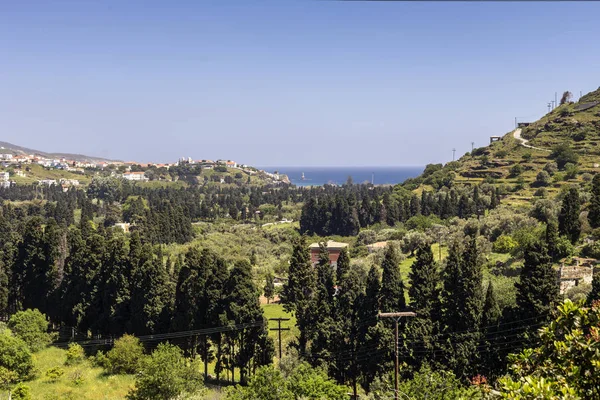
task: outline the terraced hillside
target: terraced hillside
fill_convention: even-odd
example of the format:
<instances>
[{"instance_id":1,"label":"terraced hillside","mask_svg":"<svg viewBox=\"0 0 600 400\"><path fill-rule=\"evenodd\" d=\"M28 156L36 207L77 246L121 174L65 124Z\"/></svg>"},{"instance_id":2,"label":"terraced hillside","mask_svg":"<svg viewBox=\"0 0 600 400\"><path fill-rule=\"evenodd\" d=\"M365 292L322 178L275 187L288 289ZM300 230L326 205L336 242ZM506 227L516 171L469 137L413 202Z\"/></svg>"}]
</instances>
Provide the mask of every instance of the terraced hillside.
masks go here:
<instances>
[{"instance_id":1,"label":"terraced hillside","mask_svg":"<svg viewBox=\"0 0 600 400\"><path fill-rule=\"evenodd\" d=\"M600 172L600 88L584 96L577 103L568 103L560 106L540 119L524 127L515 136L515 130L505 134L500 140L466 154L457 161L445 165L444 170L450 174L454 173L454 181L458 184L470 184L486 182L502 186L506 190L508 199L516 203L529 201L536 196L544 196L558 193L564 185L591 180L591 174Z\"/></svg>"}]
</instances>

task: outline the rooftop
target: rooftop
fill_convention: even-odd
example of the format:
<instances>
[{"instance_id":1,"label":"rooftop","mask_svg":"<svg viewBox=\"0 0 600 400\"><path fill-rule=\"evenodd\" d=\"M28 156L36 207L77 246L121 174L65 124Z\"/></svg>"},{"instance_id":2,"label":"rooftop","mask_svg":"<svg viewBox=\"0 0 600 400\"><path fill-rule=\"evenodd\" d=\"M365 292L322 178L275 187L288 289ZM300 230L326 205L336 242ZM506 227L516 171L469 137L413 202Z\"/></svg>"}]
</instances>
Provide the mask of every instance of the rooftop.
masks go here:
<instances>
[{"instance_id":1,"label":"rooftop","mask_svg":"<svg viewBox=\"0 0 600 400\"><path fill-rule=\"evenodd\" d=\"M348 245L347 243L337 242L330 240L327 242L327 246L326 246L328 250L340 250L347 247ZM320 247L319 243L314 243L309 246L310 249L319 249Z\"/></svg>"}]
</instances>

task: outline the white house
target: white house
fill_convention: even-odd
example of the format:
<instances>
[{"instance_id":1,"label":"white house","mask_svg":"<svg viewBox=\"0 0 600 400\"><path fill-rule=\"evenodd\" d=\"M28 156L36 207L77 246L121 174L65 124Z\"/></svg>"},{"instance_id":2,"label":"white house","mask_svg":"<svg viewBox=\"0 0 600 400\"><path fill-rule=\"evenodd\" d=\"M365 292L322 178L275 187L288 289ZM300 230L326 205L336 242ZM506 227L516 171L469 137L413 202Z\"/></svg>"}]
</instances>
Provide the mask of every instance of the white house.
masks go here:
<instances>
[{"instance_id":1,"label":"white house","mask_svg":"<svg viewBox=\"0 0 600 400\"><path fill-rule=\"evenodd\" d=\"M125 179L133 181L147 181L150 180L146 177L144 172L126 172L122 175L124 179Z\"/></svg>"},{"instance_id":2,"label":"white house","mask_svg":"<svg viewBox=\"0 0 600 400\"><path fill-rule=\"evenodd\" d=\"M5 154L0 154L0 159L7 160L11 160L13 159L13 155L8 153L3 153Z\"/></svg>"},{"instance_id":3,"label":"white house","mask_svg":"<svg viewBox=\"0 0 600 400\"><path fill-rule=\"evenodd\" d=\"M4 182L9 180L9 172L0 172L0 181L4 181Z\"/></svg>"},{"instance_id":4,"label":"white house","mask_svg":"<svg viewBox=\"0 0 600 400\"><path fill-rule=\"evenodd\" d=\"M57 183L57 181L52 179L44 179L46 180L41 180L37 183L39 183L39 185L44 185L49 186L56 185Z\"/></svg>"}]
</instances>

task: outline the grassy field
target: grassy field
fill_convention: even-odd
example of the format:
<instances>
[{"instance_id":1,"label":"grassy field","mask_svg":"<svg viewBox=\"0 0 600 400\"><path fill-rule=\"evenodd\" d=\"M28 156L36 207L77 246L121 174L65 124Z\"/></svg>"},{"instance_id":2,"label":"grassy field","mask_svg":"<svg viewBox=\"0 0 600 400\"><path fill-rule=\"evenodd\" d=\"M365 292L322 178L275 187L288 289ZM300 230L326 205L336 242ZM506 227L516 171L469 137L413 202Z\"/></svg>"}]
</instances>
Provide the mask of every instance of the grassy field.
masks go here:
<instances>
[{"instance_id":1,"label":"grassy field","mask_svg":"<svg viewBox=\"0 0 600 400\"><path fill-rule=\"evenodd\" d=\"M123 399L134 383L134 377L130 375L107 375L102 368L92 366L88 360L80 364L69 366L64 365L66 358L66 350L50 347L35 354L35 365L38 371L38 376L35 380L25 383L30 387L33 400L67 399L96 400L104 400ZM51 382L44 374L52 367L61 367L65 373L55 382ZM78 377L81 383L75 383Z\"/></svg>"}]
</instances>

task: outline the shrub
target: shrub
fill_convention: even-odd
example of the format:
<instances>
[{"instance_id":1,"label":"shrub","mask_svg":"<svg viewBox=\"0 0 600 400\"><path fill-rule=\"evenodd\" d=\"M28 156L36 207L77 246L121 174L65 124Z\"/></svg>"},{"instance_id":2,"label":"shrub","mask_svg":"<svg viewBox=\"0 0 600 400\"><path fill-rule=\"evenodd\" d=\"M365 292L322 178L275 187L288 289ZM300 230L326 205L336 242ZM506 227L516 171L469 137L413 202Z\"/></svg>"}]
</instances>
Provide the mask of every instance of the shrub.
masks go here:
<instances>
[{"instance_id":1,"label":"shrub","mask_svg":"<svg viewBox=\"0 0 600 400\"><path fill-rule=\"evenodd\" d=\"M548 190L544 187L543 187L536 189L536 191L534 192L534 196L543 198L547 197L548 193Z\"/></svg>"},{"instance_id":2,"label":"shrub","mask_svg":"<svg viewBox=\"0 0 600 400\"><path fill-rule=\"evenodd\" d=\"M549 173L545 171L541 171L537 174L535 183L540 186L546 186L550 184L551 182L551 178Z\"/></svg>"},{"instance_id":3,"label":"shrub","mask_svg":"<svg viewBox=\"0 0 600 400\"><path fill-rule=\"evenodd\" d=\"M85 360L85 354L84 350L80 345L75 343L70 343L66 354L66 358L65 365L73 365L78 364Z\"/></svg>"},{"instance_id":4,"label":"shrub","mask_svg":"<svg viewBox=\"0 0 600 400\"><path fill-rule=\"evenodd\" d=\"M593 175L589 173L585 173L581 175L584 182L591 182L593 178Z\"/></svg>"},{"instance_id":5,"label":"shrub","mask_svg":"<svg viewBox=\"0 0 600 400\"><path fill-rule=\"evenodd\" d=\"M503 158L507 156L508 154L509 153L505 150L500 150L495 153L495 156L499 158Z\"/></svg>"},{"instance_id":6,"label":"shrub","mask_svg":"<svg viewBox=\"0 0 600 400\"><path fill-rule=\"evenodd\" d=\"M64 374L64 370L60 367L56 366L47 370L45 374L49 381L54 382L58 381Z\"/></svg>"},{"instance_id":7,"label":"shrub","mask_svg":"<svg viewBox=\"0 0 600 400\"><path fill-rule=\"evenodd\" d=\"M125 335L116 341L113 348L108 352L107 357L111 373L118 374L132 374L137 372L139 368L140 362L144 355L142 345L137 337L129 335Z\"/></svg>"},{"instance_id":8,"label":"shrub","mask_svg":"<svg viewBox=\"0 0 600 400\"><path fill-rule=\"evenodd\" d=\"M579 157L569 145L568 143L565 143L554 146L550 155L551 158L555 160L559 169L563 169L567 163L577 164Z\"/></svg>"},{"instance_id":9,"label":"shrub","mask_svg":"<svg viewBox=\"0 0 600 400\"><path fill-rule=\"evenodd\" d=\"M510 175L514 177L521 175L523 171L523 168L521 164L514 164L510 169Z\"/></svg>"},{"instance_id":10,"label":"shrub","mask_svg":"<svg viewBox=\"0 0 600 400\"><path fill-rule=\"evenodd\" d=\"M161 343L151 355L144 358L141 364L141 371L137 376L135 386L127 395L127 400L169 399L174 398L183 394L194 394L202 391L203 385L203 378L197 365L191 364L183 357L181 350L177 347L170 344L165 344Z\"/></svg>"},{"instance_id":11,"label":"shrub","mask_svg":"<svg viewBox=\"0 0 600 400\"><path fill-rule=\"evenodd\" d=\"M552 175L558 171L558 167L556 162L548 162L544 167L544 171L548 172L551 176Z\"/></svg>"},{"instance_id":12,"label":"shrub","mask_svg":"<svg viewBox=\"0 0 600 400\"><path fill-rule=\"evenodd\" d=\"M106 370L110 370L110 362L106 354L102 351L98 351L95 356L91 358L91 360L94 366L100 367L106 369Z\"/></svg>"},{"instance_id":13,"label":"shrub","mask_svg":"<svg viewBox=\"0 0 600 400\"><path fill-rule=\"evenodd\" d=\"M518 244L513 238L507 235L501 235L493 244L493 251L499 253L510 253Z\"/></svg>"},{"instance_id":14,"label":"shrub","mask_svg":"<svg viewBox=\"0 0 600 400\"><path fill-rule=\"evenodd\" d=\"M83 374L82 370L78 369L77 369L70 374L70 380L71 380L73 384L78 385L76 386L83 384L85 380Z\"/></svg>"},{"instance_id":15,"label":"shrub","mask_svg":"<svg viewBox=\"0 0 600 400\"><path fill-rule=\"evenodd\" d=\"M523 153L522 158L523 160L528 162L532 159L532 155L531 152L528 152L524 154Z\"/></svg>"},{"instance_id":16,"label":"shrub","mask_svg":"<svg viewBox=\"0 0 600 400\"><path fill-rule=\"evenodd\" d=\"M48 321L43 313L36 309L33 310L29 309L24 311L20 311L11 316L8 322L8 327L14 334L25 342L33 352L39 351L48 345L53 339L53 335L48 334Z\"/></svg>"},{"instance_id":17,"label":"shrub","mask_svg":"<svg viewBox=\"0 0 600 400\"><path fill-rule=\"evenodd\" d=\"M22 383L18 383L13 389L11 393L12 395L11 399L14 400L31 400L31 394L29 386L26 385Z\"/></svg>"},{"instance_id":18,"label":"shrub","mask_svg":"<svg viewBox=\"0 0 600 400\"><path fill-rule=\"evenodd\" d=\"M16 374L19 380L27 380L33 377L34 373L34 366L32 356L29 348L23 340L13 335L9 329L0 332L0 366Z\"/></svg>"}]
</instances>

